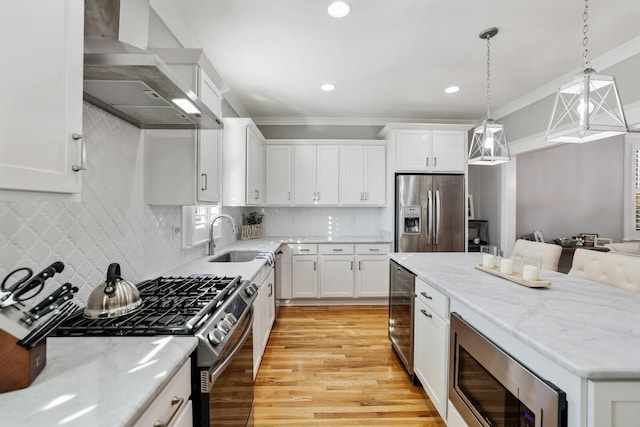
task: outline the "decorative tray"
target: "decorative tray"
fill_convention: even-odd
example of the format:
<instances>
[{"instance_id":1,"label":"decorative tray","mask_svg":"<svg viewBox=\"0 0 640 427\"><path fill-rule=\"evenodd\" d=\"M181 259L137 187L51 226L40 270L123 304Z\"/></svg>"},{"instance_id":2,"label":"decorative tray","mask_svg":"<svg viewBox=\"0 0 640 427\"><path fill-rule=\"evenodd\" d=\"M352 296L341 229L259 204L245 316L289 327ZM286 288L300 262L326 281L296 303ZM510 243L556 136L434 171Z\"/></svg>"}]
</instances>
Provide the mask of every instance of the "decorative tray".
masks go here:
<instances>
[{"instance_id":1,"label":"decorative tray","mask_svg":"<svg viewBox=\"0 0 640 427\"><path fill-rule=\"evenodd\" d=\"M520 273L507 274L500 272L499 268L496 267L492 268L485 268L481 263L477 263L473 266L477 269L491 274L508 280L521 285L532 288L548 288L552 285L550 281L543 280L531 281L527 281L523 279Z\"/></svg>"}]
</instances>

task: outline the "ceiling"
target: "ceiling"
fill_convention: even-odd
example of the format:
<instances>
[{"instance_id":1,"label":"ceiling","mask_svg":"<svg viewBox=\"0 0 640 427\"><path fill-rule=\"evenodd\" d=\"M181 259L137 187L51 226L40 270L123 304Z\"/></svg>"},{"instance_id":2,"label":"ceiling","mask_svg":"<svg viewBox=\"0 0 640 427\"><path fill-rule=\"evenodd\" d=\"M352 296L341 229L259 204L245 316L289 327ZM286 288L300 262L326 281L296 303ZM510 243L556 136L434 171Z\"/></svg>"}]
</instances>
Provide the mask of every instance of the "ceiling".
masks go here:
<instances>
[{"instance_id":1,"label":"ceiling","mask_svg":"<svg viewBox=\"0 0 640 427\"><path fill-rule=\"evenodd\" d=\"M499 34L491 40L491 107L493 111L509 104L567 74L579 72L582 64L582 22L584 2L580 0L350 0L351 14L339 20L326 14L330 0L180 0L177 10L230 89L226 95L236 109L256 119L274 118L275 122L289 118L448 120L481 120L486 113L486 41L479 38L479 32L491 26L499 27ZM640 36L638 0L592 0L589 5L589 59L593 60L611 50ZM454 95L444 94L444 88L455 84L462 89ZM319 87L328 81L337 87L334 92L322 92Z\"/></svg>"}]
</instances>

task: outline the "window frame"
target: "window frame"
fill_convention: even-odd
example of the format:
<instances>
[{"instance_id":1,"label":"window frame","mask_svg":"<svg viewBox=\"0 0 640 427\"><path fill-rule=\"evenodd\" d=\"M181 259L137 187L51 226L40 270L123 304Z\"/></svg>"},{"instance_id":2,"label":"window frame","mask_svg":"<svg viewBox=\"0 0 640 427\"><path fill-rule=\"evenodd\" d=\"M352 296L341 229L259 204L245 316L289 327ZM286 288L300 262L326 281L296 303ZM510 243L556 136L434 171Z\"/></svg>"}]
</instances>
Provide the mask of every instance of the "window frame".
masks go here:
<instances>
[{"instance_id":1,"label":"window frame","mask_svg":"<svg viewBox=\"0 0 640 427\"><path fill-rule=\"evenodd\" d=\"M624 211L623 218L624 222L623 231L623 241L631 241L640 240L640 224L636 220L636 209L640 208L640 205L637 206L637 195L640 194L640 177L640 135L631 133L625 135L624 162Z\"/></svg>"}]
</instances>

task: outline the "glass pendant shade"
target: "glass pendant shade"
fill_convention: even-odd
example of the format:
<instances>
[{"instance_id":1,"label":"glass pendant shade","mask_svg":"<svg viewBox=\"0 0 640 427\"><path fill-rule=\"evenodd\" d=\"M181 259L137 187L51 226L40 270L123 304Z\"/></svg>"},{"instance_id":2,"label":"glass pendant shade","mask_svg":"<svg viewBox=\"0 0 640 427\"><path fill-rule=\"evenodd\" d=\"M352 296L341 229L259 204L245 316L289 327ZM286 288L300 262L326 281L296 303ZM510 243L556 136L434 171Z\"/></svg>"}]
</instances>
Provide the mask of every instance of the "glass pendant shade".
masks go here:
<instances>
[{"instance_id":1,"label":"glass pendant shade","mask_svg":"<svg viewBox=\"0 0 640 427\"><path fill-rule=\"evenodd\" d=\"M473 165L495 165L507 162L511 160L508 146L502 125L495 122L489 119L484 121L482 125L474 129L468 157L468 164Z\"/></svg>"},{"instance_id":2,"label":"glass pendant shade","mask_svg":"<svg viewBox=\"0 0 640 427\"><path fill-rule=\"evenodd\" d=\"M589 142L625 133L628 129L623 109L614 77L597 75L594 70L589 68L579 75L571 82L561 87L556 97L554 107L547 131L546 140L554 142L577 143Z\"/></svg>"}]
</instances>

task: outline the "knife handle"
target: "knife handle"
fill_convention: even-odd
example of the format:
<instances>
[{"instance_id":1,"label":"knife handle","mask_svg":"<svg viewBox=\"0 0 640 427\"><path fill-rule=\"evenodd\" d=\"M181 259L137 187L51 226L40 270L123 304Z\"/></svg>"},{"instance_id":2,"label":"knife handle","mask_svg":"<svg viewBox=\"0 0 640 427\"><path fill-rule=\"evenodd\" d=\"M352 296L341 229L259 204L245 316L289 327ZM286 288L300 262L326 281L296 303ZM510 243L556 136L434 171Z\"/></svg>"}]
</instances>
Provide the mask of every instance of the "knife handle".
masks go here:
<instances>
[{"instance_id":1,"label":"knife handle","mask_svg":"<svg viewBox=\"0 0 640 427\"><path fill-rule=\"evenodd\" d=\"M73 293L66 293L57 299L46 306L41 310L31 316L30 317L33 322L41 318L47 314L53 311L65 302L73 298Z\"/></svg>"},{"instance_id":2,"label":"knife handle","mask_svg":"<svg viewBox=\"0 0 640 427\"><path fill-rule=\"evenodd\" d=\"M73 292L71 283L67 282L48 296L35 306L29 311L30 314L34 314L38 312L44 308L49 304L57 299L68 291Z\"/></svg>"}]
</instances>

